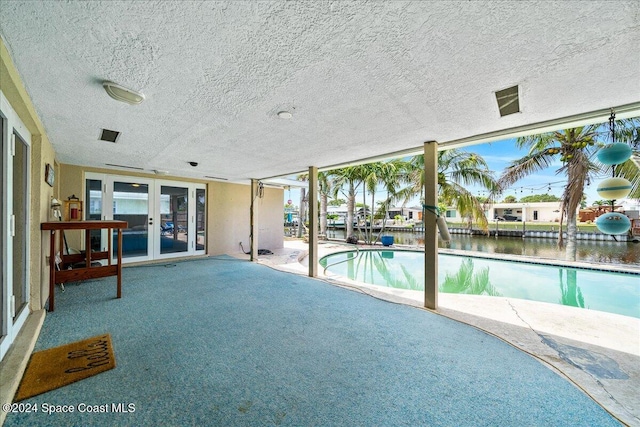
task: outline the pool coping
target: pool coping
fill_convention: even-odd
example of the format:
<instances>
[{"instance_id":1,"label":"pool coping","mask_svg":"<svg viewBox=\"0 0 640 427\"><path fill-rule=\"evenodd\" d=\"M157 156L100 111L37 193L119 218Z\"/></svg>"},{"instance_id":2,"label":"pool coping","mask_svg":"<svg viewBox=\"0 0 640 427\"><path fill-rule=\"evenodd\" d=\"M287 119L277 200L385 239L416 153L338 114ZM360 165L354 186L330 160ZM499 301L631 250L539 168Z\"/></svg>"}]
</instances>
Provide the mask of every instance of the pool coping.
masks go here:
<instances>
[{"instance_id":1,"label":"pool coping","mask_svg":"<svg viewBox=\"0 0 640 427\"><path fill-rule=\"evenodd\" d=\"M624 425L640 425L640 394L636 392L640 385L640 319L604 312L511 298L439 293L439 308L435 310L426 309L421 298L423 291L405 291L357 282L335 275L325 275L319 264L319 280L376 298L425 310L466 324L498 338L533 357L568 380L599 404ZM259 257L257 262L279 270L297 274L308 275L308 244L298 240L286 241L283 250L275 250L273 255ZM440 249L438 253L512 261L640 275L640 270L593 263L584 263L500 254L480 254L469 251ZM319 258L334 253L352 250L354 246L338 241L327 241L319 245ZM419 246L370 246L358 245L359 250L400 250L423 251ZM609 379L588 363L615 366L620 376ZM582 326L581 320L588 321L588 326Z\"/></svg>"}]
</instances>

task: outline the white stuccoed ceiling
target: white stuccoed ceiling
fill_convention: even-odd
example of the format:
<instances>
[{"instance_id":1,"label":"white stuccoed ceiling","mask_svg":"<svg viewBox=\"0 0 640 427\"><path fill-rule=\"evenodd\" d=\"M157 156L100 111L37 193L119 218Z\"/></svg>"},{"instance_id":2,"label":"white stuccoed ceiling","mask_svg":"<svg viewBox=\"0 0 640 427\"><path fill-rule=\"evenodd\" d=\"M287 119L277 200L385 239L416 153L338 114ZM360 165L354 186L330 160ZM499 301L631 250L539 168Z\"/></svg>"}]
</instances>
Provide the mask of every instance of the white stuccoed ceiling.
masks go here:
<instances>
[{"instance_id":1,"label":"white stuccoed ceiling","mask_svg":"<svg viewBox=\"0 0 640 427\"><path fill-rule=\"evenodd\" d=\"M407 2L283 1L244 2L158 1L4 1L0 2L0 31L61 162L99 167L114 164L166 171L173 176L195 177L212 176L238 181L284 175L306 170L311 166L325 167L419 147L428 139L444 143L487 133L640 102L640 1ZM106 79L145 93L146 101L134 107L108 98L101 84ZM521 113L500 118L493 92L519 84ZM98 141L101 127L123 132L117 144ZM294 114L290 120L279 119L276 114L283 109ZM196 169L187 162L198 161Z\"/></svg>"}]
</instances>

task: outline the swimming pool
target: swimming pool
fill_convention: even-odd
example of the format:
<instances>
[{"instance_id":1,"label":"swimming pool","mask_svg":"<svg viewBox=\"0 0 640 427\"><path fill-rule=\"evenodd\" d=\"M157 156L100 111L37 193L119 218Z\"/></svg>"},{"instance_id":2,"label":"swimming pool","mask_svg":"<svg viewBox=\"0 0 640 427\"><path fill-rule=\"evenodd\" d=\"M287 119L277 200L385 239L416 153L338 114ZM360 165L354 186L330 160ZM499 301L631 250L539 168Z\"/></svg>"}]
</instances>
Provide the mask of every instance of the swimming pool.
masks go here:
<instances>
[{"instance_id":1,"label":"swimming pool","mask_svg":"<svg viewBox=\"0 0 640 427\"><path fill-rule=\"evenodd\" d=\"M553 303L640 318L640 275L561 267L557 266L443 254L438 255L438 280L440 292L498 296ZM326 271L357 281L377 285L410 290L424 290L424 253L416 251L367 250L354 257L355 252L344 252L328 255L319 261L323 267L330 266Z\"/></svg>"}]
</instances>

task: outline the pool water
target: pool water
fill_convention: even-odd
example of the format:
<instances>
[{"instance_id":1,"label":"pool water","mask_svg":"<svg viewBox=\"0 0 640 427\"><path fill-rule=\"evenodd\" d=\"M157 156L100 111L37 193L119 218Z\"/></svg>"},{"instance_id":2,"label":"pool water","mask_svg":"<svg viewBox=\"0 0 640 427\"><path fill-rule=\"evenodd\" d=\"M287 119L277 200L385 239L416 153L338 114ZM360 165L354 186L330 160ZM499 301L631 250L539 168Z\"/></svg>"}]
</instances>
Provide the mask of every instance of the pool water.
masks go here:
<instances>
[{"instance_id":1,"label":"pool water","mask_svg":"<svg viewBox=\"0 0 640 427\"><path fill-rule=\"evenodd\" d=\"M440 292L498 296L559 304L640 318L640 275L560 267L556 266L442 254L438 255L438 280ZM332 266L332 264L355 257L355 252L345 252L329 255L319 261L323 267L330 266L326 271L357 281L377 285L410 290L424 290L424 253L415 251L363 250L358 257Z\"/></svg>"}]
</instances>

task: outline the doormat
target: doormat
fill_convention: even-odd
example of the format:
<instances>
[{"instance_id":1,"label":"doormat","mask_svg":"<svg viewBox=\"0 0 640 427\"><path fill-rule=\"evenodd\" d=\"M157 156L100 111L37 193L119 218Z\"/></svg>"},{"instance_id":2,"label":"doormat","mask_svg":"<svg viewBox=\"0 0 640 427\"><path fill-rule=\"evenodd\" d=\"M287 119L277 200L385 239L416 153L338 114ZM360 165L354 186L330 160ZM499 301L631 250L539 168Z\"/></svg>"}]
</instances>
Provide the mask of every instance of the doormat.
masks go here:
<instances>
[{"instance_id":1,"label":"doormat","mask_svg":"<svg viewBox=\"0 0 640 427\"><path fill-rule=\"evenodd\" d=\"M15 402L29 398L51 390L59 388L72 383L111 369L115 367L115 359L110 334L105 334L54 348L33 353L14 399Z\"/></svg>"}]
</instances>

